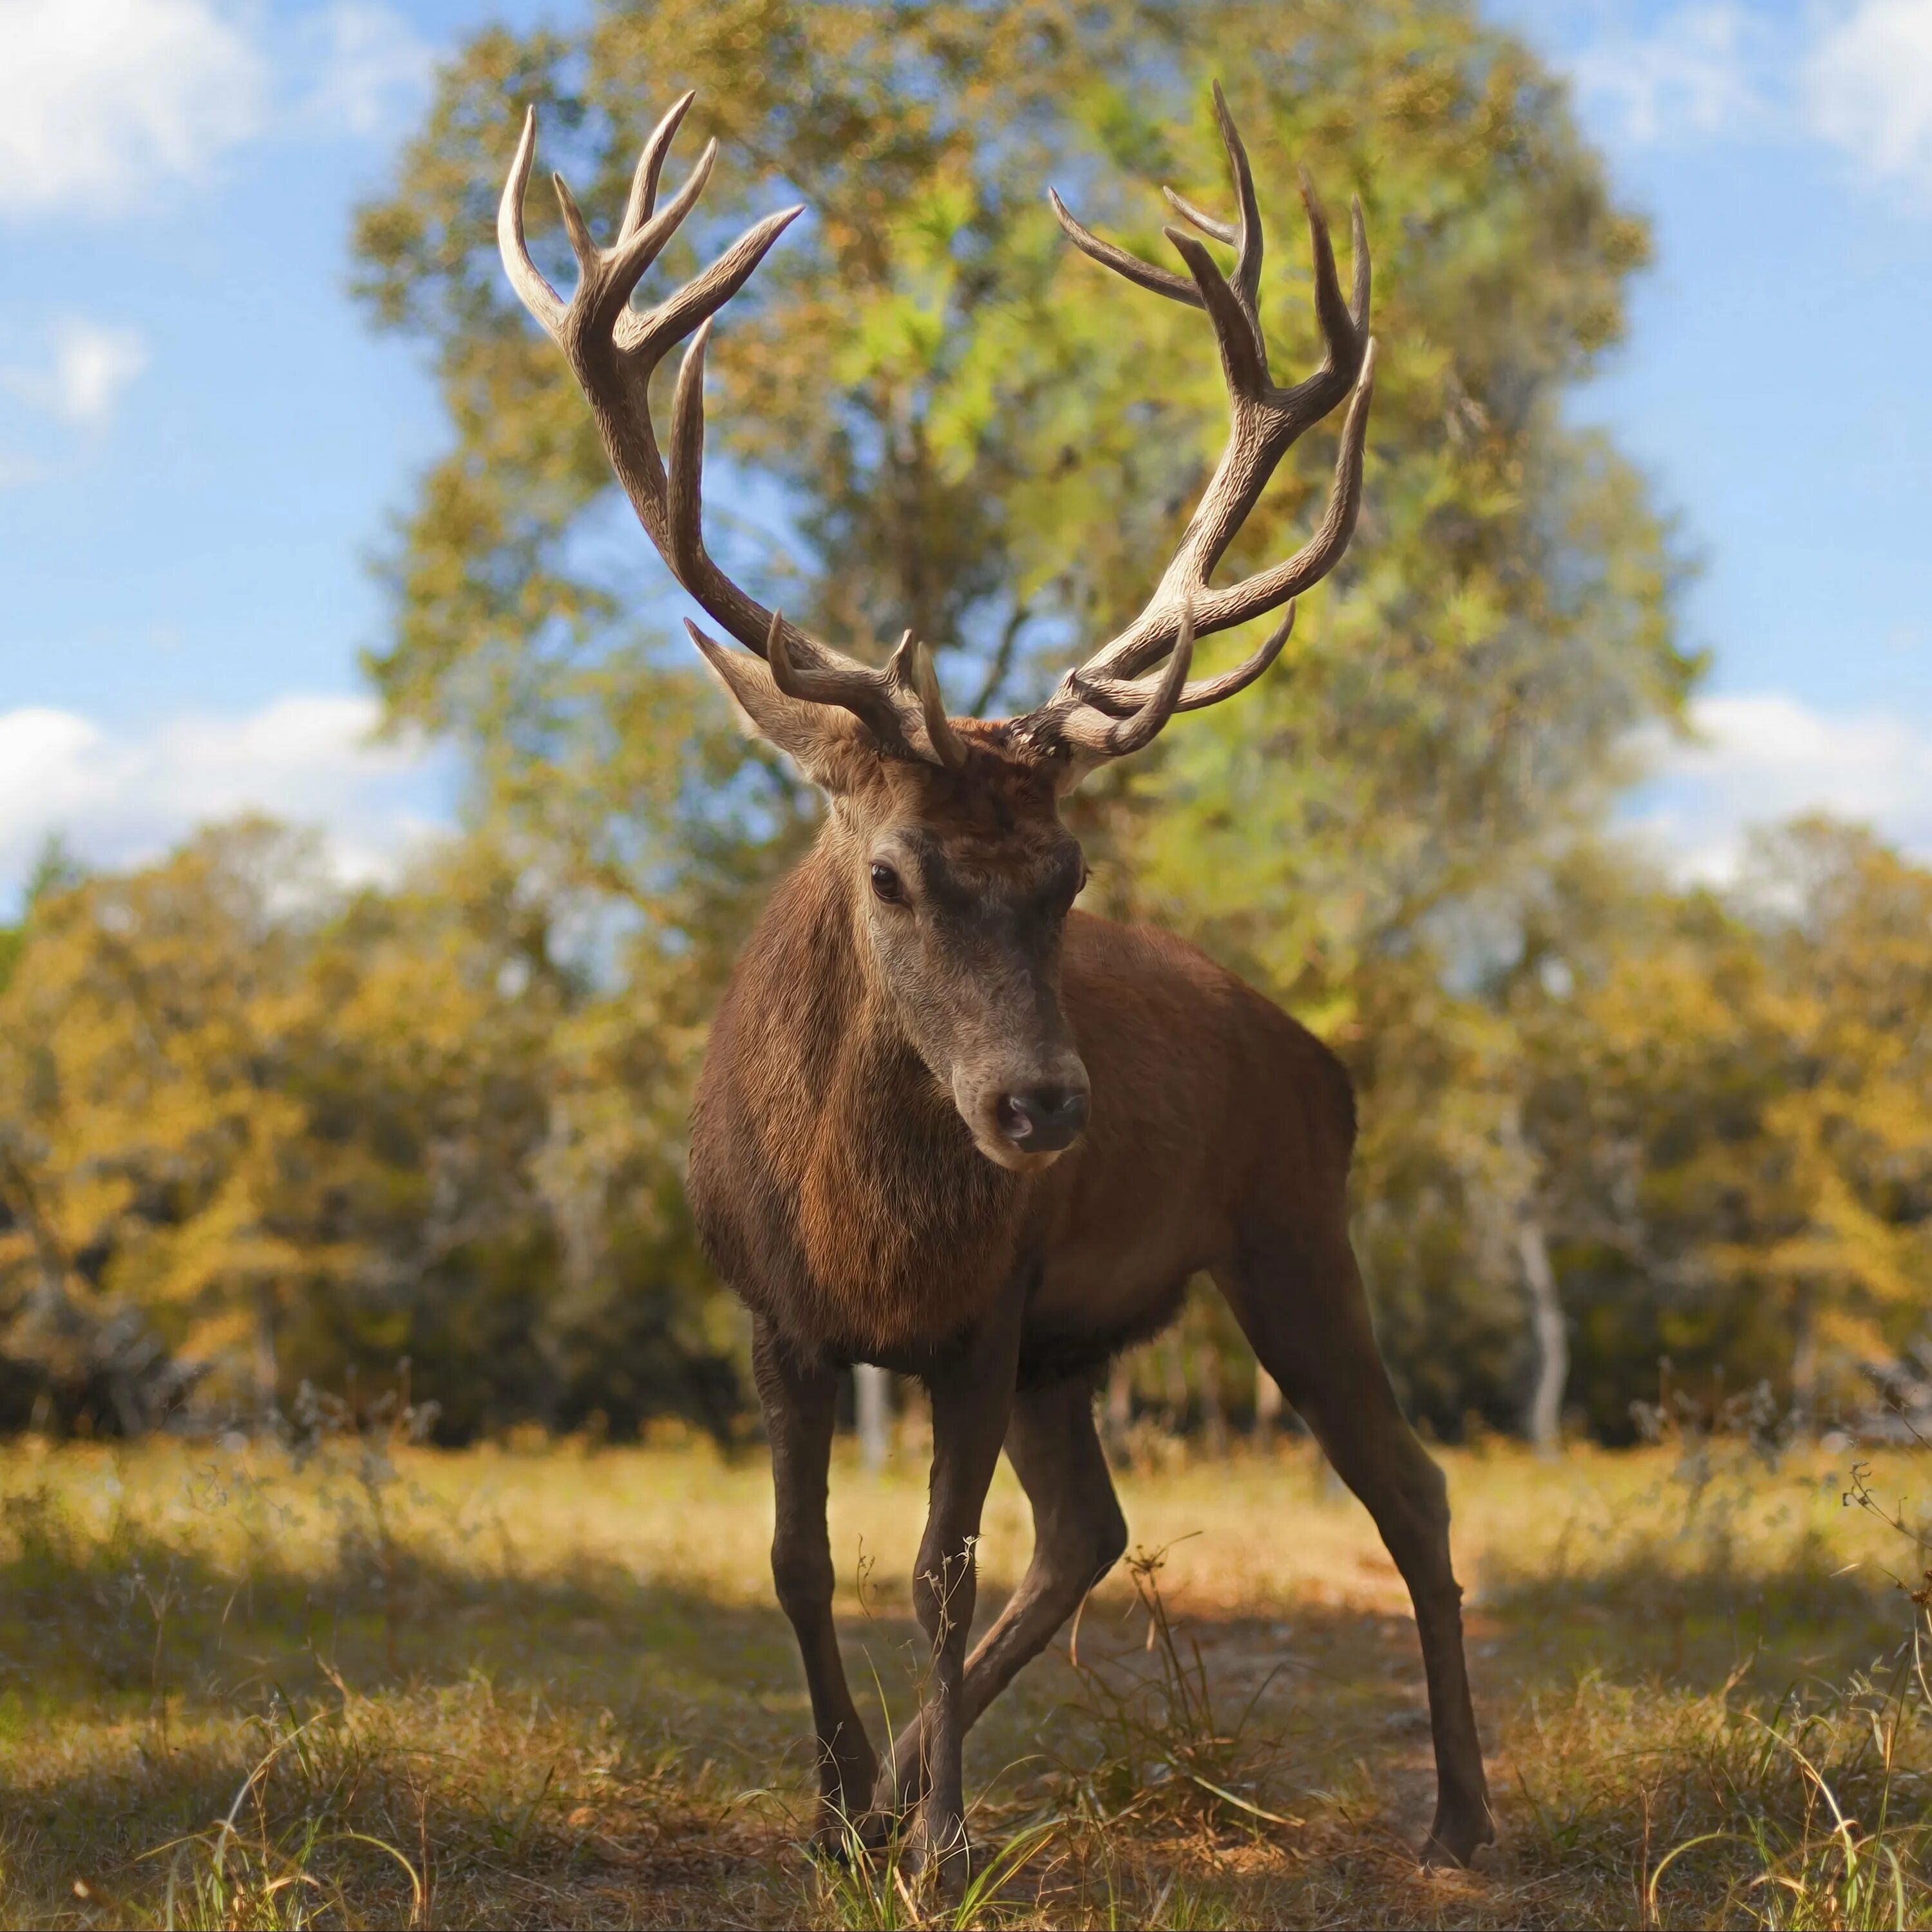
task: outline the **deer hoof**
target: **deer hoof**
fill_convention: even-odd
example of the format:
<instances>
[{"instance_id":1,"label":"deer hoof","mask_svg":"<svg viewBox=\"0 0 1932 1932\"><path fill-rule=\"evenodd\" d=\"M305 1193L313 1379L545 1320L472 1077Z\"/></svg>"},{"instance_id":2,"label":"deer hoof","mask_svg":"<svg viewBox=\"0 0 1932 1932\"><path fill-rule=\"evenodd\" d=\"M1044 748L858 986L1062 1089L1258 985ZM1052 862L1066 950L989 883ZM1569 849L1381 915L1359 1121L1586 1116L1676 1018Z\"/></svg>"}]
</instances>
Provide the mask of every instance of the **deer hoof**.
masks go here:
<instances>
[{"instance_id":1,"label":"deer hoof","mask_svg":"<svg viewBox=\"0 0 1932 1932\"><path fill-rule=\"evenodd\" d=\"M1444 1870L1468 1868L1479 1848L1494 1842L1496 1832L1486 1804L1440 1806L1420 1853L1420 1864L1426 1870Z\"/></svg>"},{"instance_id":2,"label":"deer hoof","mask_svg":"<svg viewBox=\"0 0 1932 1932\"><path fill-rule=\"evenodd\" d=\"M963 1892L972 1868L971 1848L962 1816L935 1820L922 1814L907 1846L903 1867L908 1874L934 1887L940 1898L956 1901Z\"/></svg>"}]
</instances>

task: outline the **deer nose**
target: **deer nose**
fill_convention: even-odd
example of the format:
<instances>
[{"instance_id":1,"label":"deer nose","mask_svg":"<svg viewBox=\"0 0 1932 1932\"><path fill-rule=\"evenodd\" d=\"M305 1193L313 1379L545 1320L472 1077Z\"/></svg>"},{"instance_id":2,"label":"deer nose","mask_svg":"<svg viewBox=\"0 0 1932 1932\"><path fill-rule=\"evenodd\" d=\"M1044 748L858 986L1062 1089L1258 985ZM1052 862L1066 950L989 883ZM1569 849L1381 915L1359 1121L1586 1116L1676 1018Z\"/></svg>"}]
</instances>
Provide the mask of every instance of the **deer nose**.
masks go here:
<instances>
[{"instance_id":1,"label":"deer nose","mask_svg":"<svg viewBox=\"0 0 1932 1932\"><path fill-rule=\"evenodd\" d=\"M1089 1112L1089 1096L1085 1089L1044 1086L1029 1091L1004 1094L998 1102L997 1114L999 1132L1010 1144L1028 1153L1057 1151L1069 1147L1085 1127Z\"/></svg>"}]
</instances>

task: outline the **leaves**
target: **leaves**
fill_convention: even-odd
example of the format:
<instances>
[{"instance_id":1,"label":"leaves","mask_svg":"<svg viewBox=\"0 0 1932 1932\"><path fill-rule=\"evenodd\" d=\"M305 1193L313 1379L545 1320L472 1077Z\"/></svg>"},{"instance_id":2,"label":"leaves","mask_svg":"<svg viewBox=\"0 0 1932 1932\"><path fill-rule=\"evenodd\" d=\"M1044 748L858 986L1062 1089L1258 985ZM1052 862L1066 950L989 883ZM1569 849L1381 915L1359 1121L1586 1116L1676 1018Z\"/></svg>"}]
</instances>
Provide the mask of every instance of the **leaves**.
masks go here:
<instances>
[{"instance_id":1,"label":"leaves","mask_svg":"<svg viewBox=\"0 0 1932 1932\"><path fill-rule=\"evenodd\" d=\"M622 503L568 368L514 304L495 256L494 204L526 106L599 232L622 206L638 145L672 98L699 91L670 178L716 138L712 184L640 298L687 274L748 218L800 199L810 209L724 315L709 358L708 534L732 572L862 657L910 626L935 646L953 702L1017 707L1139 608L1186 523L1227 433L1222 374L1199 314L1122 284L1064 244L1043 190L1148 260L1167 260L1162 184L1212 212L1232 206L1209 82L1221 80L1251 157L1269 242L1259 302L1273 368L1286 382L1320 362L1297 170L1304 164L1334 220L1359 196L1373 254L1378 380L1358 532L1269 676L1074 797L1098 910L1180 930L1308 1020L1348 1059L1360 1095L1357 1238L1403 1393L1442 1429L1513 1418L1528 1366L1519 1229L1543 1228L1574 1325L1578 1399L1613 1434L1666 1352L1695 1370L1817 1382L1907 1340L1927 1296L1928 875L1843 827L1799 826L1770 842L1738 895L1672 892L1600 836L1637 726L1672 728L1702 667L1676 634L1684 556L1634 468L1568 405L1622 329L1624 288L1649 245L1574 126L1563 90L1518 40L1438 0L604 0L579 32L479 32L444 68L427 118L356 231L360 288L375 320L424 344L442 388L451 441L397 524L386 566L394 626L368 664L394 725L427 725L466 754L470 833L395 891L343 896L284 832L231 827L128 878L54 880L0 945L0 1118L73 1271L148 1311L179 1347L238 1360L266 1331L285 1368L412 1354L460 1430L508 1412L728 1414L734 1319L698 1259L680 1195L685 1116L709 1016L769 885L815 832L818 807L780 759L742 739L675 628L676 593ZM1335 449L1332 423L1291 452L1221 568L1223 583L1289 554L1319 513ZM531 246L566 284L570 263L549 197L530 198ZM43 1266L16 1205L0 1281ZM1232 664L1256 638L1204 639L1201 669Z\"/></svg>"},{"instance_id":2,"label":"leaves","mask_svg":"<svg viewBox=\"0 0 1932 1932\"><path fill-rule=\"evenodd\" d=\"M333 1386L356 1366L386 1377L406 1354L453 1436L538 1412L562 1421L600 1407L620 1427L664 1407L722 1426L732 1402L731 1339L709 1317L674 1166L698 1036L637 986L620 1001L599 997L569 956L560 908L480 840L433 858L399 891L344 893L320 872L314 844L259 821L207 832L163 864L125 877L101 876L35 903L17 972L0 999L0 1298L33 1293L52 1250L70 1293L138 1309L182 1358L211 1372L207 1400L246 1409L290 1396L304 1376Z\"/></svg>"}]
</instances>

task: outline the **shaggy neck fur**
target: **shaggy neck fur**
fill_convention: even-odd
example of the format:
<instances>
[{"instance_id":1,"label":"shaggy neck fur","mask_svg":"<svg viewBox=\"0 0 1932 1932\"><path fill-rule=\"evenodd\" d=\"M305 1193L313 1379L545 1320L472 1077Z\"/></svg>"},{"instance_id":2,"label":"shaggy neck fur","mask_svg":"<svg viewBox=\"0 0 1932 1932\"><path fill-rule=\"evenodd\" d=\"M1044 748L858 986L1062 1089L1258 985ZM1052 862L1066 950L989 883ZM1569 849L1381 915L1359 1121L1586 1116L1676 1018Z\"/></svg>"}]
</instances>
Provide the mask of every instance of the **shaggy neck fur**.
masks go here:
<instances>
[{"instance_id":1,"label":"shaggy neck fur","mask_svg":"<svg viewBox=\"0 0 1932 1932\"><path fill-rule=\"evenodd\" d=\"M942 1346L970 1323L1010 1276L1028 1183L980 1154L944 1087L914 1050L876 973L854 897L858 857L835 815L806 857L776 892L740 963L716 1027L694 1118L692 1193L712 1256L749 1301L802 1345L845 1354L913 1355Z\"/></svg>"}]
</instances>

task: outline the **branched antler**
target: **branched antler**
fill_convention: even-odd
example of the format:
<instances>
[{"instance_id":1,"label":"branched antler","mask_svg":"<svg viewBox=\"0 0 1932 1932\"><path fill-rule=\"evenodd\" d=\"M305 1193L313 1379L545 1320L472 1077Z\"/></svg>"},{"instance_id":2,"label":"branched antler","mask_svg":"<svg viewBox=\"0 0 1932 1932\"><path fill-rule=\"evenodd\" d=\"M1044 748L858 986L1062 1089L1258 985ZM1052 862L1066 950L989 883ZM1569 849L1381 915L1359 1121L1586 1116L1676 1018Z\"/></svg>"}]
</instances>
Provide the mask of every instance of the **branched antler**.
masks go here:
<instances>
[{"instance_id":1,"label":"branched antler","mask_svg":"<svg viewBox=\"0 0 1932 1932\"><path fill-rule=\"evenodd\" d=\"M1292 629L1294 598L1333 569L1352 538L1360 502L1364 451L1373 375L1374 345L1368 332L1371 268L1359 200L1352 208L1353 286L1349 300L1342 298L1325 218L1304 171L1300 184L1313 248L1316 308L1327 351L1322 368L1291 388L1276 387L1270 374L1257 303L1264 244L1248 158L1217 82L1214 102L1235 188L1239 218L1229 225L1163 189L1170 207L1195 230L1237 251L1231 278L1196 237L1172 226L1163 230L1190 272L1184 276L1142 261L1085 229L1049 190L1053 208L1067 236L1084 253L1142 288L1207 312L1220 352L1232 418L1226 448L1193 517L1149 602L1130 626L1066 675L1048 702L1014 723L1015 733L1045 754L1062 746L1093 753L1119 719L1141 724L1156 702L1166 705L1160 718L1217 703L1250 685L1278 656ZM1314 536L1292 558L1224 589L1211 587L1210 576L1289 446L1346 397L1350 401L1327 510ZM1286 604L1285 620L1247 660L1232 671L1190 683L1173 674L1194 637L1231 627ZM1160 676L1141 676L1166 656L1170 662Z\"/></svg>"},{"instance_id":2,"label":"branched antler","mask_svg":"<svg viewBox=\"0 0 1932 1932\"><path fill-rule=\"evenodd\" d=\"M1189 272L1184 276L1144 262L1087 230L1049 190L1056 216L1076 247L1143 288L1206 311L1220 352L1232 413L1228 444L1178 548L1142 614L1066 677L1047 703L1010 724L1010 740L1042 757L1077 752L1083 766L1141 748L1174 713L1217 704L1252 683L1280 654L1294 625L1294 598L1330 571L1351 539L1359 505L1375 348L1368 332L1370 264L1359 202L1353 208L1354 289L1344 302L1324 218L1304 172L1301 185L1313 245L1316 308L1328 352L1322 368L1291 388L1277 388L1270 377L1257 304L1264 242L1248 158L1216 84L1214 101L1237 194L1238 220L1229 225L1165 190L1172 209L1195 230L1236 251L1231 278L1193 234L1165 230ZM567 302L535 267L524 239L523 209L536 142L535 110L529 114L499 211L499 244L508 277L523 302L563 351L586 397L610 462L640 520L678 581L736 641L764 658L780 691L800 700L838 705L861 718L885 752L957 770L967 752L946 718L929 653L908 632L884 669L872 669L811 636L749 596L721 570L706 550L702 530L703 380L712 321L802 208L784 208L758 221L698 276L650 309L633 308L632 293L700 196L716 158L714 141L662 212L656 205L665 158L694 96L687 93L665 114L644 146L615 243L600 249L561 177L552 177L579 278ZM1315 536L1288 561L1219 590L1208 580L1289 446L1346 397L1350 400L1328 508ZM1193 640L1286 604L1285 620L1246 662L1220 676L1187 681ZM668 462L660 452L648 404L651 376L670 348L690 337L674 389ZM693 639L713 661L724 648L692 626Z\"/></svg>"},{"instance_id":3,"label":"branched antler","mask_svg":"<svg viewBox=\"0 0 1932 1932\"><path fill-rule=\"evenodd\" d=\"M507 275L525 306L564 352L586 395L610 463L640 520L679 583L741 644L765 657L781 689L802 699L841 706L860 717L887 753L956 766L965 754L946 723L928 652L908 634L886 668L875 670L811 637L748 596L719 568L706 550L701 531L704 361L712 317L743 285L801 207L780 210L758 221L698 276L650 310L632 308L632 292L699 199L716 158L716 142L708 143L687 181L660 212L656 205L664 159L694 95L688 92L663 116L643 148L617 237L610 248L598 248L562 178L552 176L564 226L578 267L578 284L566 303L536 267L524 240L524 205L535 152L536 116L530 111L500 206L497 238ZM650 378L667 352L691 335L674 390L668 466L660 452L648 404ZM706 654L722 649L692 629Z\"/></svg>"}]
</instances>

